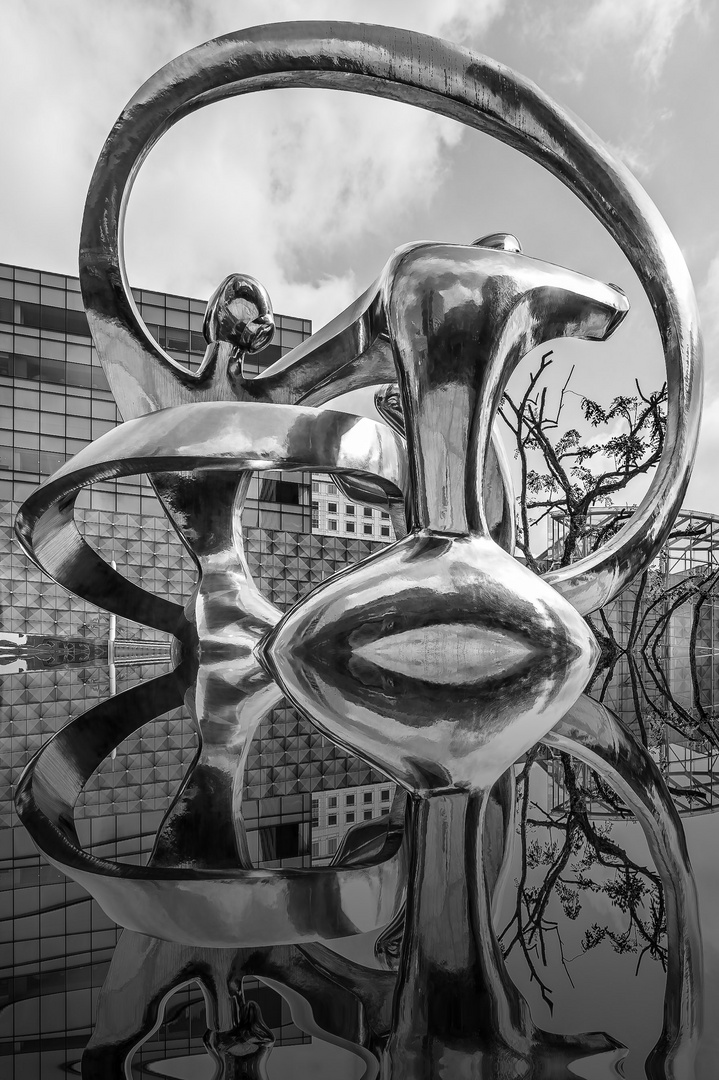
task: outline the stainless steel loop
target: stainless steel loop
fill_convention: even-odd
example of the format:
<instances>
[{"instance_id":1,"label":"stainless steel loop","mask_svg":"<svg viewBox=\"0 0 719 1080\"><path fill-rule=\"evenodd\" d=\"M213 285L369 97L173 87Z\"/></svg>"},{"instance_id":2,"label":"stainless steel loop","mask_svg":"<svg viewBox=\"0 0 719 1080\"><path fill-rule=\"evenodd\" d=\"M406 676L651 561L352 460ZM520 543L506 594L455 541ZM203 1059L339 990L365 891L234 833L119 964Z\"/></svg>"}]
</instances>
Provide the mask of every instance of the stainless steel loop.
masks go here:
<instances>
[{"instance_id":1,"label":"stainless steel loop","mask_svg":"<svg viewBox=\"0 0 719 1080\"><path fill-rule=\"evenodd\" d=\"M616 160L598 138L564 112L529 81L499 63L452 44L409 31L365 24L306 22L255 27L215 39L185 53L150 78L129 103L112 130L92 178L83 223L80 257L81 285L90 323L116 398L140 395L149 411L155 393L168 405L190 399L198 388L197 378L163 352L148 334L133 304L122 261L123 215L133 180L147 153L166 130L190 112L223 98L264 89L289 86L334 88L392 98L443 114L500 139L539 162L572 190L606 227L634 267L652 305L661 337L669 386L668 423L664 453L647 495L627 525L597 552L547 578L583 614L609 601L657 553L681 503L695 453L702 385L701 346L695 297L683 256L657 209L633 176ZM279 393L283 384L297 386L289 376L295 360L292 352L255 382L254 393ZM393 378L378 350L367 366L378 383ZM323 349L327 333L323 331L297 349L297 360ZM364 320L358 319L349 353L362 353ZM337 374L342 357L333 350L325 359L328 379ZM316 369L307 389L318 384ZM340 380L328 395L342 392Z\"/></svg>"},{"instance_id":2,"label":"stainless steel loop","mask_svg":"<svg viewBox=\"0 0 719 1080\"><path fill-rule=\"evenodd\" d=\"M30 557L58 583L83 598L117 614L174 634L183 615L182 606L152 595L122 577L83 540L74 518L75 500L81 488L96 481L142 473L171 473L191 471L216 471L317 469L368 479L394 499L400 498L405 482L405 453L400 438L379 422L349 414L296 406L233 402L200 402L159 411L118 426L80 451L27 499L17 516L16 535Z\"/></svg>"}]
</instances>

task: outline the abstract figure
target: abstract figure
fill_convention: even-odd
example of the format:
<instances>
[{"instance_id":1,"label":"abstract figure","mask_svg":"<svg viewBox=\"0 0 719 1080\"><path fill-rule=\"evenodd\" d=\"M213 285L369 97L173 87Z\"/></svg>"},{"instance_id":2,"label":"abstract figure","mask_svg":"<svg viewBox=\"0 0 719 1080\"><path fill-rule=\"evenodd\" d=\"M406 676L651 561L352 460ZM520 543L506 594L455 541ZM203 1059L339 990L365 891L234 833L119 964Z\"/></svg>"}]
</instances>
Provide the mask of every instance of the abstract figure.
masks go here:
<instances>
[{"instance_id":1,"label":"abstract figure","mask_svg":"<svg viewBox=\"0 0 719 1080\"><path fill-rule=\"evenodd\" d=\"M18 515L17 534L31 557L58 582L112 611L175 634L181 660L175 673L72 720L30 763L17 792L19 814L46 857L90 890L116 921L152 941L160 972L149 979L151 1009L128 1026L124 1054L192 953L192 971L202 968L201 949L229 950L215 959L226 983L230 968L299 983L321 1011L334 985L343 987L372 1019L356 1039L381 1058L385 1077L565 1075L573 1059L617 1046L602 1033L563 1037L539 1031L507 973L492 925L492 899L507 863L511 834L507 795L513 762L542 739L588 761L629 800L645 828L667 887L673 956L663 1035L650 1065L677 1080L690 1077L701 970L694 891L681 828L657 771L612 716L579 700L596 661L596 645L582 616L615 597L658 553L682 501L696 447L701 389L701 350L692 285L675 241L645 193L604 147L531 84L491 60L412 32L340 23L299 23L249 29L192 50L154 75L127 106L107 140L91 182L82 230L80 276L90 327L125 423L78 454L29 498ZM512 483L492 426L507 380L522 357L538 344L564 335L603 342L629 310L622 290L524 255L516 238L499 232L468 245L414 243L393 253L375 283L336 319L252 380L243 373L243 357L267 344L273 333L272 305L263 286L246 274L226 277L207 306L205 361L190 372L155 344L134 307L121 256L123 214L134 176L154 143L177 119L220 98L280 86L319 86L376 94L431 109L505 141L538 161L577 194L617 241L647 291L661 336L669 387L665 448L650 490L625 527L589 558L539 579L513 558ZM394 779L402 790L387 828L352 835L331 867L292 872L252 869L241 816L244 764L256 725L284 695L320 730ZM322 584L282 617L252 583L242 548L241 514L251 472L279 468L329 471L357 501L390 507L398 543ZM159 832L150 866L125 868L82 852L71 815L89 775L127 733L181 691L192 704L202 750ZM84 542L72 517L76 493L89 482L146 471L198 568L197 587L184 609L129 585ZM317 942L383 929L376 951L397 974L345 964ZM351 389L371 386L386 424L317 408ZM268 1043L237 991L233 1024L218 1027L230 1040L248 1036L260 1076ZM212 843L197 826L211 823Z\"/></svg>"}]
</instances>

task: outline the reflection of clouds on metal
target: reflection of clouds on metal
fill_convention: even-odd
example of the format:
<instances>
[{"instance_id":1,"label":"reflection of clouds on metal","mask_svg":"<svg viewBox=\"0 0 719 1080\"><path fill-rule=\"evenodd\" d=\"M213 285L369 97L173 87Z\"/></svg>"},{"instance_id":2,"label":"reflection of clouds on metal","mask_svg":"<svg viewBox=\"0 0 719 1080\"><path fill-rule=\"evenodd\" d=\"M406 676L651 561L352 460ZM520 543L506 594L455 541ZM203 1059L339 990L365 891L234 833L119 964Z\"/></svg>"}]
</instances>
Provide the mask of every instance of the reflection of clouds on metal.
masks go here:
<instances>
[{"instance_id":1,"label":"reflection of clouds on metal","mask_svg":"<svg viewBox=\"0 0 719 1080\"><path fill-rule=\"evenodd\" d=\"M117 922L148 937L126 935L122 952L149 951L136 991L145 1011L129 1017L120 1056L148 1025L188 964L217 1014L213 983L223 979L225 1018L214 1023L208 1045L220 1057L240 1040L256 1044L258 1076L269 1042L229 972L251 971L330 1011L334 984L353 995L349 1016L326 1022L332 1036L381 1051L393 1079L460 1071L484 1054L497 1075L544 1074L559 1063L617 1047L602 1033L562 1037L538 1029L506 969L492 924L492 901L510 850L507 770L544 737L586 758L587 746L638 813L667 872L679 873L668 915L678 921L660 1057L683 1068L692 1051L700 970L692 919L692 887L679 824L657 773L628 735L589 709L586 729L549 732L575 704L592 673L598 649L582 616L612 598L653 559L667 535L686 488L697 436L702 361L693 292L681 255L651 200L596 140L526 81L494 62L424 36L380 27L307 23L251 29L192 50L147 81L112 129L91 183L82 230L80 274L90 327L125 423L79 453L27 500L18 515L17 536L38 565L79 596L178 637L176 670L73 719L31 762L17 790L19 815L45 856L88 889ZM633 266L655 310L667 367L669 406L664 454L646 498L624 528L588 558L539 578L512 557L511 484L492 436L494 418L511 372L532 347L560 336L605 341L627 314L621 289L523 255L515 238L498 233L469 245L413 243L393 253L376 281L348 310L252 380L245 377L242 359L272 339L271 301L260 283L244 274L226 277L207 306L205 359L197 373L184 368L153 341L134 307L122 263L122 221L132 181L150 146L180 117L219 98L282 85L354 89L433 109L514 145L560 178L604 224ZM331 866L306 870L253 869L241 814L245 766L253 732L283 694L335 742L376 766L404 788L384 829L356 829ZM253 470L317 470L335 476L351 498L390 507L401 540L322 584L282 617L252 582L242 544L241 514ZM91 773L131 731L184 700L193 712L201 750L163 823L148 866L120 866L82 851L73 822L73 810ZM85 543L73 519L75 497L85 484L146 471L198 569L197 586L184 608L130 584ZM361 971L311 943L386 929L376 953L398 974ZM352 389L379 385L378 408L390 425L315 408ZM378 1019L359 1034L356 1003ZM229 950L206 965L206 949Z\"/></svg>"}]
</instances>

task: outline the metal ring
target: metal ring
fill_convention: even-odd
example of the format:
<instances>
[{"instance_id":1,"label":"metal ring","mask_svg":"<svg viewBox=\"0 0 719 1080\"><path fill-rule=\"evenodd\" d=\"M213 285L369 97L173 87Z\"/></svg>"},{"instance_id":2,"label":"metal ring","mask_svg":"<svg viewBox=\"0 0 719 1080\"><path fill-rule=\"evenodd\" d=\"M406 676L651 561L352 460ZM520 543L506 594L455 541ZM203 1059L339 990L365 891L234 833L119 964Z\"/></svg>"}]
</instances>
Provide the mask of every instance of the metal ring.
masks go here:
<instances>
[{"instance_id":1,"label":"metal ring","mask_svg":"<svg viewBox=\"0 0 719 1080\"><path fill-rule=\"evenodd\" d=\"M74 504L80 489L95 482L140 473L169 473L196 470L316 470L369 478L394 498L400 498L405 482L405 454L400 439L382 423L332 410L318 411L310 407L240 402L198 402L158 411L120 425L88 445L29 496L17 514L16 535L27 553L44 572L76 595L118 615L175 634L184 614L182 606L155 596L126 580L83 540L74 520Z\"/></svg>"},{"instance_id":2,"label":"metal ring","mask_svg":"<svg viewBox=\"0 0 719 1080\"><path fill-rule=\"evenodd\" d=\"M185 53L152 76L132 99L116 123L102 151L90 185L81 235L80 274L83 297L94 335L120 366L127 361L155 364L158 379L190 385L193 375L166 355L150 337L134 305L124 270L121 242L125 207L134 178L151 147L177 120L210 103L239 94L279 87L325 87L383 96L429 109L492 135L534 159L568 186L604 225L630 261L652 305L663 344L669 390L667 433L663 454L647 495L628 523L599 551L546 577L583 614L607 603L656 555L681 504L696 450L702 385L701 348L695 297L684 259L665 222L641 186L592 133L572 119L534 85L505 66L458 46L413 32L386 27L336 22L304 22L255 27L215 39Z\"/></svg>"}]
</instances>

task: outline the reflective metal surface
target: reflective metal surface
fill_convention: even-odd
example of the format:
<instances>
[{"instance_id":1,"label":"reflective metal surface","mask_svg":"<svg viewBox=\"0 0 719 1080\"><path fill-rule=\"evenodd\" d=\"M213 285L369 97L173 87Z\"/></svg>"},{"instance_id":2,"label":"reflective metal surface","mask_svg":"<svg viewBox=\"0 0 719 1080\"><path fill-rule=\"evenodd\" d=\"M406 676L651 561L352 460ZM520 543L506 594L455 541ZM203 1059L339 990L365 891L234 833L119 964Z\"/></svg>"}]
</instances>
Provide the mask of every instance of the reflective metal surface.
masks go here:
<instances>
[{"instance_id":1,"label":"reflective metal surface","mask_svg":"<svg viewBox=\"0 0 719 1080\"><path fill-rule=\"evenodd\" d=\"M238 618L235 605L210 617L219 572L242 580L247 576L241 552L241 513L250 470L317 469L377 476L377 486L398 497L404 485L405 455L400 441L384 426L366 418L324 410L260 404L208 402L165 409L119 426L82 450L27 499L17 518L17 536L30 555L50 576L75 593L116 613L187 638L190 623L202 620L197 629L203 650L210 647L214 630L206 623L216 617L220 629ZM100 480L145 471L163 476L163 503L196 557L200 573L196 601L186 618L179 607L150 596L121 578L82 539L73 521L75 497L84 485ZM186 482L196 469L195 481Z\"/></svg>"},{"instance_id":2,"label":"reflective metal surface","mask_svg":"<svg viewBox=\"0 0 719 1080\"><path fill-rule=\"evenodd\" d=\"M222 349L218 352L216 376L210 363L201 374L188 372L154 343L136 312L120 255L124 209L135 176L149 150L168 128L189 113L224 97L280 86L321 86L386 96L435 111L486 132L527 154L565 183L603 223L635 269L655 313L665 355L669 393L667 434L662 458L648 494L628 524L597 553L552 575L551 583L585 614L614 597L657 552L682 501L695 451L701 398L701 350L695 297L685 262L661 215L636 180L587 128L578 124L529 81L487 57L414 32L387 27L341 23L304 22L255 27L208 42L168 64L145 83L119 117L103 149L90 185L81 235L80 276L88 318L112 388L123 415L132 416L171 404L229 396ZM235 385L260 400L321 402L352 388L396 378L383 334L381 298L373 286L352 307L249 384L235 378Z\"/></svg>"},{"instance_id":3,"label":"reflective metal surface","mask_svg":"<svg viewBox=\"0 0 719 1080\"><path fill-rule=\"evenodd\" d=\"M116 921L132 929L181 942L217 946L321 939L370 930L391 918L402 899L404 854L400 831L378 846L374 863L362 859L356 868L291 873L252 871L240 812L247 751L257 726L283 696L256 661L253 649L279 615L253 585L242 551L241 533L232 525L240 517L245 486L234 499L197 509L194 521L204 520L205 532L192 534L201 574L195 596L189 603L184 647L187 658L182 691L171 675L145 695L133 691L73 721L42 750L25 774L16 794L17 810L43 853L93 893ZM371 473L390 490L402 490L404 458L395 436L379 423L345 414L303 408L217 402L166 409L120 426L88 447L30 497L18 520L18 533L39 564L72 591L132 618L140 618L157 602L120 577L81 539L73 519L74 500L82 483L149 468L187 470L215 468L247 477L246 468L319 468ZM202 740L200 755L158 836L152 865L132 873L84 854L69 823L82 788L100 762L135 728L167 707L166 692L190 704ZM183 526L182 503L175 509L171 481L165 479L165 500ZM91 748L87 746L88 732L95 732ZM274 928L267 911L276 909Z\"/></svg>"},{"instance_id":4,"label":"reflective metal surface","mask_svg":"<svg viewBox=\"0 0 719 1080\"><path fill-rule=\"evenodd\" d=\"M136 1046L154 1028L172 988L194 978L208 1003L208 1048L221 1076L264 1076L273 1036L242 988L245 975L257 977L291 1003L297 1026L354 1049L371 1077L552 1077L576 1075L579 1059L618 1053L618 1040L602 1032L560 1034L540 1028L508 970L494 923L513 854L513 766L541 742L588 763L633 808L645 832L664 887L669 955L663 1031L647 1065L649 1076L690 1080L697 1040L702 973L696 894L680 820L651 757L606 709L581 697L600 652L583 615L609 600L650 563L670 528L688 481L698 431L701 355L692 287L679 251L648 196L595 139L522 78L486 58L406 30L307 22L255 28L209 42L167 65L141 88L113 127L90 184L81 240L80 271L87 318L125 423L78 454L29 498L18 515L17 536L36 564L77 595L176 636L176 669L74 718L43 747L26 769L16 795L19 816L45 857L94 896L112 919L126 928L103 991L96 1030L82 1062L84 1075L122 1075ZM227 276L211 298L205 319L206 355L197 373L174 361L150 338L133 304L121 258L123 213L134 177L153 144L176 120L219 98L279 86L324 86L385 96L431 109L498 137L543 164L582 199L618 242L649 294L662 339L670 389L665 451L650 490L627 526L592 556L542 579L515 560L511 481L492 423L516 363L536 345L563 336L602 342L619 326L629 307L622 289L527 256L512 234L496 233L469 244L413 243L392 253L375 283L348 310L252 380L243 373L243 358L271 341L275 321L266 289L247 274ZM253 868L242 810L245 765L253 734L283 696L338 747L358 755L400 786L387 821L364 822L348 833L331 866L296 869ZM252 470L328 471L358 501L390 508L400 540L322 583L281 617L253 583L243 549L241 516ZM75 806L92 774L129 733L184 700L200 736L198 754L160 827L147 865L122 864L83 850L74 821ZM148 594L116 573L83 539L73 518L76 495L88 483L146 471L198 569L197 586L184 608ZM376 405L387 424L315 408L350 390L377 385ZM360 960L317 943L360 938Z\"/></svg>"},{"instance_id":5,"label":"reflective metal surface","mask_svg":"<svg viewBox=\"0 0 719 1080\"><path fill-rule=\"evenodd\" d=\"M330 737L355 751L414 792L486 788L561 717L587 683L597 652L588 628L567 603L490 539L484 506L484 464L495 414L509 375L525 353L548 336L606 337L626 312L626 299L617 290L512 252L428 245L401 252L390 263L383 282L389 339L396 358L407 438L410 482L406 497L410 534L391 548L322 587L288 613L263 644L263 654L290 700ZM434 322L422 318L425 311L437 312Z\"/></svg>"}]
</instances>

